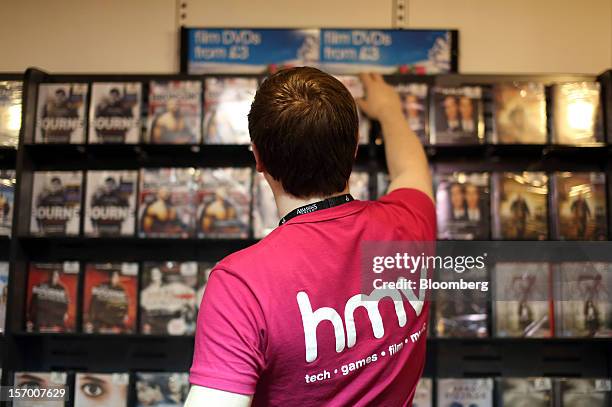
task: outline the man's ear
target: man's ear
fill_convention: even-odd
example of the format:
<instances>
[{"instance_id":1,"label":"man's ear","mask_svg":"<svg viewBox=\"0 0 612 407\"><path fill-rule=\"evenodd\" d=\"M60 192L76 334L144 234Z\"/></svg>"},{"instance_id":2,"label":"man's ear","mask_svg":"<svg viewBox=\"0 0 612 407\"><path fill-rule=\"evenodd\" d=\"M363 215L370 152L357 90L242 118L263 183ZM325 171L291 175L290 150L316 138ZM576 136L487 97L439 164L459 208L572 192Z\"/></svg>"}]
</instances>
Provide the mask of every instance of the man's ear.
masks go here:
<instances>
[{"instance_id":1,"label":"man's ear","mask_svg":"<svg viewBox=\"0 0 612 407\"><path fill-rule=\"evenodd\" d=\"M253 152L256 163L256 171L262 173L266 170L265 169L262 163L257 149L254 143L251 143L251 147Z\"/></svg>"}]
</instances>

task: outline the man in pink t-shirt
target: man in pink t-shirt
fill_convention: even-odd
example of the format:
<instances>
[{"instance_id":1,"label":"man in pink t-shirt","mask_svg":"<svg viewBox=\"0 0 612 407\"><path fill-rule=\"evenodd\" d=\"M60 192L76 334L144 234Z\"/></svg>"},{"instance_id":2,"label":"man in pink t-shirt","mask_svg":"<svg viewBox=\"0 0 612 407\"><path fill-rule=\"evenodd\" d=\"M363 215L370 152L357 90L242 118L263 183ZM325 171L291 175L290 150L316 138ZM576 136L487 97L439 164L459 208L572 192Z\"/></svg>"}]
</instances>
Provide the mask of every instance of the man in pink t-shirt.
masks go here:
<instances>
[{"instance_id":1,"label":"man in pink t-shirt","mask_svg":"<svg viewBox=\"0 0 612 407\"><path fill-rule=\"evenodd\" d=\"M279 227L258 243L219 262L211 274L198 316L193 363L190 373L191 390L185 406L411 406L415 388L424 368L428 301L416 305L406 297L382 298L372 306L363 301L364 287L359 254L364 241L434 241L436 234L435 213L429 169L424 149L404 118L398 94L377 74L362 74L365 97L356 101L364 113L381 124L390 179L388 193L377 201L357 201L350 196L348 181L356 155L358 139L358 117L355 102L348 91L338 80L316 69L304 67L281 71L265 80L256 94L249 116L249 127L257 171L262 173L272 188L281 219Z\"/></svg>"}]
</instances>

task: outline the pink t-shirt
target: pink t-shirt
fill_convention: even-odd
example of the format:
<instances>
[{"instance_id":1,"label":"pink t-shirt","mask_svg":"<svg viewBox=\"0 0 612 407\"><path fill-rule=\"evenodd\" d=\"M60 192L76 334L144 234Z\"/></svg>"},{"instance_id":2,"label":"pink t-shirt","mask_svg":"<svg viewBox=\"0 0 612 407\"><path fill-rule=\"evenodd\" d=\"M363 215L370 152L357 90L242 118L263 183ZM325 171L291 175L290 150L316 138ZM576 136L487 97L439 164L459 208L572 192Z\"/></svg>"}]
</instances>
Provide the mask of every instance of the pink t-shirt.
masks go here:
<instances>
[{"instance_id":1,"label":"pink t-shirt","mask_svg":"<svg viewBox=\"0 0 612 407\"><path fill-rule=\"evenodd\" d=\"M432 200L423 193L413 189L398 189L376 201L355 201L293 218L255 245L229 256L219 263L211 274L198 316L194 356L189 378L192 384L242 394L254 394L253 406L403 406L410 405L425 362L426 332L410 337L425 327L430 309L427 301L418 314L404 297L403 301L407 322L400 328L394 302L388 297L378 303L385 334L376 339L373 325L364 306L355 306L355 297L363 291L359 252L362 240L400 240L433 241L436 235L435 210Z\"/></svg>"}]
</instances>

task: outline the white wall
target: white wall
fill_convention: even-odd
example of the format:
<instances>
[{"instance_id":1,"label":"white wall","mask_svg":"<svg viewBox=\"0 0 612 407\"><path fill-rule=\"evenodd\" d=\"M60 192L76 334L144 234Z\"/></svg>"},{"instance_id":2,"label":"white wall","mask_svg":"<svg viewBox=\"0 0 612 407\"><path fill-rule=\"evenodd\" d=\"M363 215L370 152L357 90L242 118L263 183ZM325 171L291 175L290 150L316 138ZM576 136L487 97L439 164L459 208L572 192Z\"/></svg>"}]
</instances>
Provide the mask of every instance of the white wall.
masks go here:
<instances>
[{"instance_id":1,"label":"white wall","mask_svg":"<svg viewBox=\"0 0 612 407\"><path fill-rule=\"evenodd\" d=\"M393 27L392 0L0 0L3 19L0 25L0 72L20 71L29 66L37 66L53 72L172 72L178 69L178 28L181 23L193 26L294 27ZM598 73L612 66L612 0L407 0L408 26L416 28L456 28L460 30L460 68L462 72L549 72ZM185 3L187 8L180 8L179 3Z\"/></svg>"}]
</instances>

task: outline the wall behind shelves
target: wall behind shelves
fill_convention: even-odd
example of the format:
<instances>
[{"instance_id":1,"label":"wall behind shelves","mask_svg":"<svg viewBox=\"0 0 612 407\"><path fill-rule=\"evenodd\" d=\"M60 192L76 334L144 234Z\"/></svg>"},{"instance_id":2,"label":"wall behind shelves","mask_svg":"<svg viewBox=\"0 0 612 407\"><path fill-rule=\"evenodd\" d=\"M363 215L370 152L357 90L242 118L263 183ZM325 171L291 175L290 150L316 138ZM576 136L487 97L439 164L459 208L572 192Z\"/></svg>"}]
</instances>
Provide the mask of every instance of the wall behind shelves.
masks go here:
<instances>
[{"instance_id":1,"label":"wall behind shelves","mask_svg":"<svg viewBox=\"0 0 612 407\"><path fill-rule=\"evenodd\" d=\"M2 5L3 22L0 26L0 71L20 71L29 66L37 66L54 72L172 72L178 70L178 27L182 24L192 26L241 26L286 27L328 26L343 27L378 27L389 28L393 26L393 0L262 0L254 3L250 0L54 0L3 0ZM455 28L460 30L460 69L464 73L531 72L549 72L598 73L612 66L612 0L586 0L581 2L562 0L406 0L408 28Z\"/></svg>"}]
</instances>

